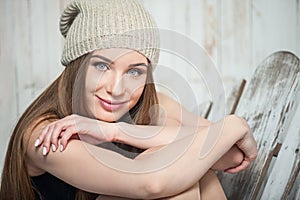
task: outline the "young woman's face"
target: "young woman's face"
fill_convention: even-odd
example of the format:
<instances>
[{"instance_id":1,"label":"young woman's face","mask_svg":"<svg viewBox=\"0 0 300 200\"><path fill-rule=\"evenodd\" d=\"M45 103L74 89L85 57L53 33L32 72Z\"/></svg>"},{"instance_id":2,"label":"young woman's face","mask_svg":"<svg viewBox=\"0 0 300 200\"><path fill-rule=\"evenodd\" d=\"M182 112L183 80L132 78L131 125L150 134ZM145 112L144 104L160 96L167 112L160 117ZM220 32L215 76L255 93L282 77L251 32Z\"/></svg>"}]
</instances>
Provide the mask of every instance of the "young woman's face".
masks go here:
<instances>
[{"instance_id":1,"label":"young woman's face","mask_svg":"<svg viewBox=\"0 0 300 200\"><path fill-rule=\"evenodd\" d=\"M146 82L148 67L148 62L145 56L135 51L126 49L113 48L111 49L105 49L94 51L91 56L88 62L86 81L86 100L88 112L98 119L104 121L111 122L116 121L122 117L128 111L135 106L142 94Z\"/></svg>"}]
</instances>

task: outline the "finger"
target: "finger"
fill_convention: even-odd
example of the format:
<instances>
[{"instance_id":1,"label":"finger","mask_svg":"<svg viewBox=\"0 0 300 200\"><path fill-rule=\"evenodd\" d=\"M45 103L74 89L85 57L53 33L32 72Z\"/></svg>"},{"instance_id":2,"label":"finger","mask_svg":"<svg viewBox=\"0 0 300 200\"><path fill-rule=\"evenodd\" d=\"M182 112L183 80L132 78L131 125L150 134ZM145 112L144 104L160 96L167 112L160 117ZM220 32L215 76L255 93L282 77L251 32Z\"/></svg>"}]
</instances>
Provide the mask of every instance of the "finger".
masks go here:
<instances>
[{"instance_id":1,"label":"finger","mask_svg":"<svg viewBox=\"0 0 300 200\"><path fill-rule=\"evenodd\" d=\"M250 161L246 160L244 160L239 166L225 170L225 172L230 173L236 173L247 169L250 164Z\"/></svg>"},{"instance_id":2,"label":"finger","mask_svg":"<svg viewBox=\"0 0 300 200\"><path fill-rule=\"evenodd\" d=\"M50 125L45 135L43 143L43 152L42 152L45 157L48 153L50 148L51 138L51 137L54 127L55 124L51 124L53 125Z\"/></svg>"},{"instance_id":3,"label":"finger","mask_svg":"<svg viewBox=\"0 0 300 200\"><path fill-rule=\"evenodd\" d=\"M59 137L63 135L65 130L71 127L72 126L76 125L75 122L74 117L71 115L59 120L59 121L56 122L55 127L53 130L51 138L52 150L55 152L58 146L58 141Z\"/></svg>"},{"instance_id":4,"label":"finger","mask_svg":"<svg viewBox=\"0 0 300 200\"><path fill-rule=\"evenodd\" d=\"M234 174L239 172L242 171L236 168L230 168L223 171L227 173Z\"/></svg>"},{"instance_id":5,"label":"finger","mask_svg":"<svg viewBox=\"0 0 300 200\"><path fill-rule=\"evenodd\" d=\"M61 120L59 121L55 124L55 125L53 129L53 131L51 135L50 141L51 143L52 151L55 152L58 146L58 139L59 137L63 132L66 128L66 126L67 126L65 122L62 122Z\"/></svg>"},{"instance_id":6,"label":"finger","mask_svg":"<svg viewBox=\"0 0 300 200\"><path fill-rule=\"evenodd\" d=\"M40 146L43 142L46 134L49 129L49 125L47 125L43 130L39 136L36 140L34 146L36 147Z\"/></svg>"},{"instance_id":7,"label":"finger","mask_svg":"<svg viewBox=\"0 0 300 200\"><path fill-rule=\"evenodd\" d=\"M67 146L68 141L69 141L72 136L73 135L77 134L76 128L72 126L72 127L67 128L62 135L60 142L60 151L63 151Z\"/></svg>"}]
</instances>

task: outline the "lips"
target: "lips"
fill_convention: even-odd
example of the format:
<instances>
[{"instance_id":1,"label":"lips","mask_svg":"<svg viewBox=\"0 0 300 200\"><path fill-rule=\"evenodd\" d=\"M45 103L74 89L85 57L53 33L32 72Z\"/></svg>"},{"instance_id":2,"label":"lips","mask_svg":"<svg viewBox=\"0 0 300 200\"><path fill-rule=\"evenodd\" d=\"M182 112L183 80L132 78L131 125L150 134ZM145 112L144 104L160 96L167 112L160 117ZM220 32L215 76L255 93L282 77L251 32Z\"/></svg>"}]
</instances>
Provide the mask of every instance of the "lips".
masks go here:
<instances>
[{"instance_id":1,"label":"lips","mask_svg":"<svg viewBox=\"0 0 300 200\"><path fill-rule=\"evenodd\" d=\"M96 95L98 101L103 109L110 112L119 110L121 107L125 105L128 101L114 101L103 99Z\"/></svg>"}]
</instances>

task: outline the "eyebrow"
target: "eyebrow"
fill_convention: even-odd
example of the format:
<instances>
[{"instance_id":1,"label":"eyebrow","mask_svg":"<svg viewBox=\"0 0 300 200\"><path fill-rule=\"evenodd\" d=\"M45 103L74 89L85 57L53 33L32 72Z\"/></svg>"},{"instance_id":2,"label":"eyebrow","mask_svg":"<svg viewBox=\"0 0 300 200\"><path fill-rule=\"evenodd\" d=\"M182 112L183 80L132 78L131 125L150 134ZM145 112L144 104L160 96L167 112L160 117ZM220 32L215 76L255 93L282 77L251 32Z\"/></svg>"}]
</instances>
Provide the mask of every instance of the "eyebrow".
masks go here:
<instances>
[{"instance_id":1,"label":"eyebrow","mask_svg":"<svg viewBox=\"0 0 300 200\"><path fill-rule=\"evenodd\" d=\"M144 63L138 63L134 64L130 64L129 67L133 67L142 66L148 67L148 65Z\"/></svg>"},{"instance_id":2,"label":"eyebrow","mask_svg":"<svg viewBox=\"0 0 300 200\"><path fill-rule=\"evenodd\" d=\"M115 63L111 60L105 57L98 55L94 55L92 56L91 57L91 58L96 57L101 59L111 64L113 64Z\"/></svg>"},{"instance_id":3,"label":"eyebrow","mask_svg":"<svg viewBox=\"0 0 300 200\"><path fill-rule=\"evenodd\" d=\"M95 55L91 56L91 58L95 57L103 60L109 63L110 64L114 64L114 62L108 58L105 57L100 55ZM134 63L136 64L131 64L127 67L133 67L142 66L149 67L148 64L142 63Z\"/></svg>"}]
</instances>

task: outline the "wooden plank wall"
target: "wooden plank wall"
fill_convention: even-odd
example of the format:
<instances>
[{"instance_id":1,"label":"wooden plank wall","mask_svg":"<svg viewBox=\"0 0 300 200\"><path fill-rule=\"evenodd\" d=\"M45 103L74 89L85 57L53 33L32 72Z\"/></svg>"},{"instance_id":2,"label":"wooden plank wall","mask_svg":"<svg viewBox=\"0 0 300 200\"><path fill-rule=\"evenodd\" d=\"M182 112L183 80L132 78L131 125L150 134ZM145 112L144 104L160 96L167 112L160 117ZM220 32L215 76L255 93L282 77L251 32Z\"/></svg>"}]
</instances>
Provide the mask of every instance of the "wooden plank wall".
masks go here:
<instances>
[{"instance_id":1,"label":"wooden plank wall","mask_svg":"<svg viewBox=\"0 0 300 200\"><path fill-rule=\"evenodd\" d=\"M62 41L58 28L58 21L62 9L67 2L55 0L47 0L43 1L37 0L1 0L0 3L0 57L0 90L1 94L0 99L0 107L1 111L0 118L0 168L2 168L5 153L10 134L19 116L33 100L51 81L55 79L63 68L60 64L59 60L60 56Z\"/></svg>"},{"instance_id":2,"label":"wooden plank wall","mask_svg":"<svg viewBox=\"0 0 300 200\"><path fill-rule=\"evenodd\" d=\"M150 0L141 0L157 21L159 27L179 32L189 37L205 49L213 61L223 81L226 91L243 78L249 79L256 66L267 56L273 52L282 49L291 51L300 57L300 4L298 0L250 0L246 1L234 0ZM60 72L63 68L59 62L62 45L62 39L58 30L58 20L63 8L71 0L0 0L0 7L0 93L0 107L1 111L0 118L0 168L2 165L5 151L11 130L20 115L37 94L49 84ZM163 53L160 62L164 65L171 66L190 82L191 87L195 93L197 101L204 102L210 99L204 81L189 70L185 70L181 61ZM169 79L170 85L175 84L176 80ZM299 112L296 117L300 118Z\"/></svg>"}]
</instances>

